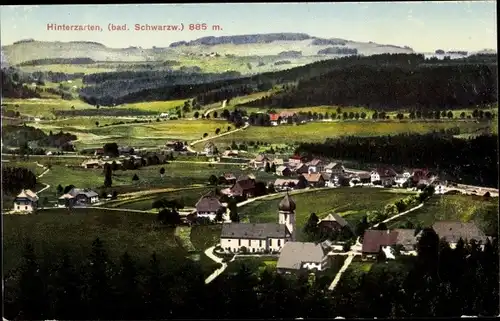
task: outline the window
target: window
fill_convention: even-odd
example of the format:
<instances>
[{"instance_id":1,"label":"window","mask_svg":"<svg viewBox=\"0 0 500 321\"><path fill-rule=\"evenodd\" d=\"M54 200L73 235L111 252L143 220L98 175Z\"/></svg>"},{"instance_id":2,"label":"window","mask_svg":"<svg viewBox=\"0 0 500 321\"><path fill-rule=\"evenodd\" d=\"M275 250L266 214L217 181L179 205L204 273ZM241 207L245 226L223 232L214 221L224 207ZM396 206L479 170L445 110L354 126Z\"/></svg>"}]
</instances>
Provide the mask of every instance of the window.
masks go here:
<instances>
[{"instance_id":1,"label":"window","mask_svg":"<svg viewBox=\"0 0 500 321\"><path fill-rule=\"evenodd\" d=\"M229 242L231 242L231 239L226 240Z\"/></svg>"},{"instance_id":2,"label":"window","mask_svg":"<svg viewBox=\"0 0 500 321\"><path fill-rule=\"evenodd\" d=\"M269 240L269 245L272 246L272 239Z\"/></svg>"},{"instance_id":3,"label":"window","mask_svg":"<svg viewBox=\"0 0 500 321\"><path fill-rule=\"evenodd\" d=\"M251 240L248 240L248 246L251 247Z\"/></svg>"},{"instance_id":4,"label":"window","mask_svg":"<svg viewBox=\"0 0 500 321\"><path fill-rule=\"evenodd\" d=\"M278 247L281 246L281 240L278 240Z\"/></svg>"},{"instance_id":5,"label":"window","mask_svg":"<svg viewBox=\"0 0 500 321\"><path fill-rule=\"evenodd\" d=\"M255 248L252 248L252 252L255 252Z\"/></svg>"},{"instance_id":6,"label":"window","mask_svg":"<svg viewBox=\"0 0 500 321\"><path fill-rule=\"evenodd\" d=\"M25 206L25 210L29 209L28 208L28 206Z\"/></svg>"},{"instance_id":7,"label":"window","mask_svg":"<svg viewBox=\"0 0 500 321\"><path fill-rule=\"evenodd\" d=\"M17 210L21 209L20 208L19 204L17 207Z\"/></svg>"},{"instance_id":8,"label":"window","mask_svg":"<svg viewBox=\"0 0 500 321\"><path fill-rule=\"evenodd\" d=\"M238 246L241 246L241 239L238 239Z\"/></svg>"},{"instance_id":9,"label":"window","mask_svg":"<svg viewBox=\"0 0 500 321\"><path fill-rule=\"evenodd\" d=\"M262 247L262 240L259 240L259 247Z\"/></svg>"}]
</instances>

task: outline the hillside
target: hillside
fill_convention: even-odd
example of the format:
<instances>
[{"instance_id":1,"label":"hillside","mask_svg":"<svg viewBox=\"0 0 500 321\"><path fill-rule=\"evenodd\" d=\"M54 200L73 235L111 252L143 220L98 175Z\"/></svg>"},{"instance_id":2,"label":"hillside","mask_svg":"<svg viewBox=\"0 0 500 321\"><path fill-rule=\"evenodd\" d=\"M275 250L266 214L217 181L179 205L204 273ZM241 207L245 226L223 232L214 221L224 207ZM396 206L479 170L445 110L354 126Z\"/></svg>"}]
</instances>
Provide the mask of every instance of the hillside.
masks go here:
<instances>
[{"instance_id":1,"label":"hillside","mask_svg":"<svg viewBox=\"0 0 500 321\"><path fill-rule=\"evenodd\" d=\"M244 35L215 37L204 37L190 41L175 42L166 48L155 47L146 49L138 47L118 48L110 48L100 43L92 42L48 42L32 40L28 41L19 41L11 45L2 46L2 55L9 64L14 65L25 62L43 59L68 59L85 57L90 60L104 62L126 62L174 60L187 56L205 56L215 52L220 55L251 56L276 56L285 51L301 51L303 56L312 57L317 56L318 51L334 46L340 46L347 49L356 49L360 55L369 55L387 53L413 53L412 48L379 44L371 42L366 43L340 39L321 39L305 34L283 33L269 34ZM303 61L307 63L312 61Z\"/></svg>"}]
</instances>

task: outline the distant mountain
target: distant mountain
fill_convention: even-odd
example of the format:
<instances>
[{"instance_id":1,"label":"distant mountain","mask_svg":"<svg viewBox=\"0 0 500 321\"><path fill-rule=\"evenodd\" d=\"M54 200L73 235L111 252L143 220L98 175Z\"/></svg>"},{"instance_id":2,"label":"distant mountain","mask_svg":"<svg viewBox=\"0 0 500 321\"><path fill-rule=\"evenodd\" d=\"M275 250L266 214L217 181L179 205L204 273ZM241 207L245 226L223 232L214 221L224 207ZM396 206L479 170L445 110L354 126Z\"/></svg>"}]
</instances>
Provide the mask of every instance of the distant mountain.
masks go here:
<instances>
[{"instance_id":1,"label":"distant mountain","mask_svg":"<svg viewBox=\"0 0 500 321\"><path fill-rule=\"evenodd\" d=\"M365 56L388 53L415 53L411 48L367 42L359 42L336 38L326 39L315 37L302 33L271 33L269 34L258 34L212 37L205 37L190 41L182 41L173 43L168 47L155 47L146 49L138 47L118 48L110 48L100 43L88 41L56 42L46 42L29 39L19 41L11 45L1 46L6 61L13 65L43 59L71 59L85 57L94 61L125 62L178 60L185 56L214 57L223 56L269 57L276 56L276 60L282 59L287 52L293 56L292 63L296 66L326 58L318 55L318 51L334 46L339 46L347 49L338 52L356 52ZM329 54L328 58L336 58Z\"/></svg>"}]
</instances>

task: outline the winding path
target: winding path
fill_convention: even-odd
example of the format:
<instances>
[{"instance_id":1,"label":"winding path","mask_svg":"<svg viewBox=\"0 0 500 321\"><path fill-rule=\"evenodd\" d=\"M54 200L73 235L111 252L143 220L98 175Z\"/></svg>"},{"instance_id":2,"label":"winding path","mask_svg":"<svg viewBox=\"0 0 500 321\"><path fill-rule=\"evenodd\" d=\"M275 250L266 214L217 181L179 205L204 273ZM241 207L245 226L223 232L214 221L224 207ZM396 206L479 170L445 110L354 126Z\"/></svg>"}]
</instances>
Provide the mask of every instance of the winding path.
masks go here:
<instances>
[{"instance_id":1,"label":"winding path","mask_svg":"<svg viewBox=\"0 0 500 321\"><path fill-rule=\"evenodd\" d=\"M216 246L213 246L205 250L204 254L215 262L218 263L222 264L222 266L216 270L209 276L207 278L204 283L207 284L211 282L221 274L222 274L227 267L229 265L226 263L222 261L224 260L218 257L213 253ZM233 262L235 258L234 256L229 262Z\"/></svg>"},{"instance_id":2,"label":"winding path","mask_svg":"<svg viewBox=\"0 0 500 321\"><path fill-rule=\"evenodd\" d=\"M45 166L38 163L38 162L39 161L35 162L37 166L41 167L45 169L41 174L37 176L37 178L41 178L42 177L51 170ZM34 194L38 194L51 187L50 186L50 185L45 183L41 183L45 185L46 186Z\"/></svg>"},{"instance_id":3,"label":"winding path","mask_svg":"<svg viewBox=\"0 0 500 321\"><path fill-rule=\"evenodd\" d=\"M192 142L187 146L187 149L191 152L197 153L192 148L194 145L207 141L224 136L243 130L244 130L250 126L249 123L245 123L245 125L239 128L235 129L231 131L225 132L218 135L206 137Z\"/></svg>"}]
</instances>

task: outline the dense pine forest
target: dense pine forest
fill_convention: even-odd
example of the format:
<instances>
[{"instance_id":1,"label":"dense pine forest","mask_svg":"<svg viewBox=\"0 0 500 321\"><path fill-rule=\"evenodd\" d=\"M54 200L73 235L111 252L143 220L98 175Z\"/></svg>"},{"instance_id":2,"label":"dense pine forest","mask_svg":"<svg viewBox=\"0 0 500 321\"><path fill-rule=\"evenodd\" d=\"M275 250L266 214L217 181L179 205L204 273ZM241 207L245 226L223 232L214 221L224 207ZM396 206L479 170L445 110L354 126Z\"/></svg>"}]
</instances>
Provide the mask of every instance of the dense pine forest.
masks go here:
<instances>
[{"instance_id":1,"label":"dense pine forest","mask_svg":"<svg viewBox=\"0 0 500 321\"><path fill-rule=\"evenodd\" d=\"M369 317L387 318L410 317L445 317L467 315L493 316L498 314L498 251L496 243L487 242L484 251L479 251L476 243L466 245L461 241L453 251L432 229L425 229L418 245L418 257L401 258L398 262L375 263L368 274L356 276L349 272L344 275L334 292L326 290L331 278L318 276L311 284L306 275L282 276L270 270L258 272L241 263L236 262L235 272L223 274L212 283L205 285L199 265L174 258L162 258L153 254L149 262L142 262L126 253L116 262L106 252L105 242L95 239L87 257L83 261L75 258L70 248L59 248L60 255L41 256L30 241L26 241L25 250L17 269L5 272L4 315L8 320L42 320L46 319L71 320L117 319L126 320L204 318L212 319L241 318L300 318Z\"/></svg>"},{"instance_id":2,"label":"dense pine forest","mask_svg":"<svg viewBox=\"0 0 500 321\"><path fill-rule=\"evenodd\" d=\"M419 168L426 167L435 169L441 172L449 174L451 178L458 177L462 179L461 183L493 187L498 188L498 156L496 148L498 140L498 135L481 135L469 140L456 138L448 134L433 133L425 135L405 134L390 136L366 137L351 136L334 139L328 139L323 143L303 143L295 151L301 153L338 159L350 159L365 163L378 163Z\"/></svg>"}]
</instances>

